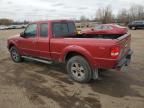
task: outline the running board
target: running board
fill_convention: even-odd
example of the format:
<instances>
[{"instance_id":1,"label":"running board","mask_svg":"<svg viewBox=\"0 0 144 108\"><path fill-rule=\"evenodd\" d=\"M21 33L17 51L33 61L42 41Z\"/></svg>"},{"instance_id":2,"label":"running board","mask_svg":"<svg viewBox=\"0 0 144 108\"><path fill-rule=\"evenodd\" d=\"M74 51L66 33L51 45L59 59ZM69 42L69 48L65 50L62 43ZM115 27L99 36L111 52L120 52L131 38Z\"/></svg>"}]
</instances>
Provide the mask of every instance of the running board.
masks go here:
<instances>
[{"instance_id":1,"label":"running board","mask_svg":"<svg viewBox=\"0 0 144 108\"><path fill-rule=\"evenodd\" d=\"M44 60L36 58L26 56L22 56L22 58L23 58L36 61L41 62L47 64L52 64L54 62L50 61Z\"/></svg>"}]
</instances>

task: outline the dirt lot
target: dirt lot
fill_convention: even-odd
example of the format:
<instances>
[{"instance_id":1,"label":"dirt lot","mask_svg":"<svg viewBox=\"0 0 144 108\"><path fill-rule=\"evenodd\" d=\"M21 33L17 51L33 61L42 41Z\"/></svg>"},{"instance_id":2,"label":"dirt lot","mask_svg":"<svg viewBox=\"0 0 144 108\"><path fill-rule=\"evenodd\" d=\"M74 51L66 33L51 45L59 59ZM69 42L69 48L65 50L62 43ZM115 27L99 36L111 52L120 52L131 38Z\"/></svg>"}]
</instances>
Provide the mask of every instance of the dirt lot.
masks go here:
<instances>
[{"instance_id":1,"label":"dirt lot","mask_svg":"<svg viewBox=\"0 0 144 108\"><path fill-rule=\"evenodd\" d=\"M36 62L28 61L18 64L14 63L10 58L9 54L6 47L6 42L7 38L13 35L21 32L23 30L7 30L5 31L0 31L0 108L144 108L144 30L130 31L132 34L132 46L134 53L132 62L130 66L124 70L126 72L120 72L112 70L102 73L102 80L98 81L93 81L88 84L81 84L71 81L68 77L63 64L55 64L49 65Z\"/></svg>"}]
</instances>

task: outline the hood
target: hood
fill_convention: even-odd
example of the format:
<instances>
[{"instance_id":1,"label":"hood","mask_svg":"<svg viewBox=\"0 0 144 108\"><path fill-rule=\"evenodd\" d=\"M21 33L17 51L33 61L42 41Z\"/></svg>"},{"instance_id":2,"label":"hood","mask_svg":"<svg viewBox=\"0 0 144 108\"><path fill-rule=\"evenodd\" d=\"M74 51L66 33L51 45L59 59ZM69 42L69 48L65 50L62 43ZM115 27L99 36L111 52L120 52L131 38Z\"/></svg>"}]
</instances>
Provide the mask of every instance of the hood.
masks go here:
<instances>
[{"instance_id":1,"label":"hood","mask_svg":"<svg viewBox=\"0 0 144 108\"><path fill-rule=\"evenodd\" d=\"M7 39L11 39L15 38L20 37L20 34L16 34L16 35L11 36Z\"/></svg>"}]
</instances>

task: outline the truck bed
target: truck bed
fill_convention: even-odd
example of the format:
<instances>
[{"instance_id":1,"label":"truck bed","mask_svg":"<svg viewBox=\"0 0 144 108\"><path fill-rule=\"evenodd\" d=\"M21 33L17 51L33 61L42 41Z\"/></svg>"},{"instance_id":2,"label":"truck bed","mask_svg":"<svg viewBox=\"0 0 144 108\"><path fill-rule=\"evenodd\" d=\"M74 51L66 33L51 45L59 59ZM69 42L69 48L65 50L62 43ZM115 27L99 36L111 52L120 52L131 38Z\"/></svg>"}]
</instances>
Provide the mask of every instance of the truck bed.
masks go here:
<instances>
[{"instance_id":1,"label":"truck bed","mask_svg":"<svg viewBox=\"0 0 144 108\"><path fill-rule=\"evenodd\" d=\"M109 35L105 34L107 35L102 35L88 34L80 34L76 35L70 36L65 36L65 38L90 38L103 39L117 39L125 35L126 34L114 34L116 35L112 34L107 34Z\"/></svg>"}]
</instances>

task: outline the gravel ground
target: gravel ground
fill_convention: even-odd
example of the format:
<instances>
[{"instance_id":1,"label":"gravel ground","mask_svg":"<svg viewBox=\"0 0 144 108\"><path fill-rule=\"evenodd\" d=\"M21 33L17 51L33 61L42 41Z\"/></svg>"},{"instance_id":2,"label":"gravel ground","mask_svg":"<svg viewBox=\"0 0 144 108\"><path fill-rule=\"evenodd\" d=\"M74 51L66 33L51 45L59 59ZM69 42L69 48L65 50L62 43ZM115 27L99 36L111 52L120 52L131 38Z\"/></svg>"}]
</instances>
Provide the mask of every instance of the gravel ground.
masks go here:
<instances>
[{"instance_id":1,"label":"gravel ground","mask_svg":"<svg viewBox=\"0 0 144 108\"><path fill-rule=\"evenodd\" d=\"M15 34L19 33L24 30L4 30L0 32L0 108L144 108L144 30L130 31L132 35L132 48L134 51L132 62L130 66L124 69L124 72L119 72L114 70L110 70L102 73L102 80L97 81L93 81L88 84L81 84L71 81L67 74L65 70L64 65L60 64L55 64L49 65L41 63L36 62L28 61L18 64L14 63L10 58L9 52L7 50L6 42L7 38Z\"/></svg>"}]
</instances>

